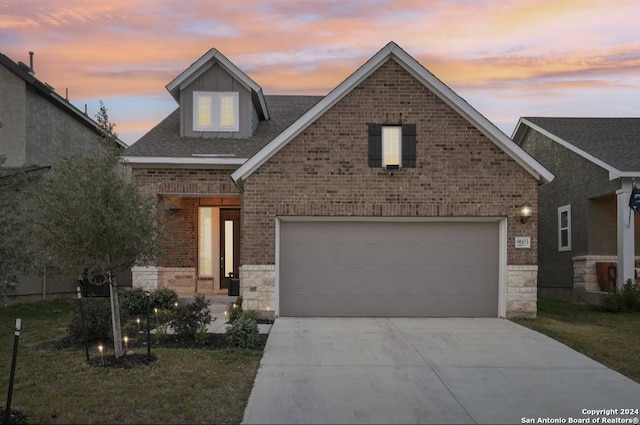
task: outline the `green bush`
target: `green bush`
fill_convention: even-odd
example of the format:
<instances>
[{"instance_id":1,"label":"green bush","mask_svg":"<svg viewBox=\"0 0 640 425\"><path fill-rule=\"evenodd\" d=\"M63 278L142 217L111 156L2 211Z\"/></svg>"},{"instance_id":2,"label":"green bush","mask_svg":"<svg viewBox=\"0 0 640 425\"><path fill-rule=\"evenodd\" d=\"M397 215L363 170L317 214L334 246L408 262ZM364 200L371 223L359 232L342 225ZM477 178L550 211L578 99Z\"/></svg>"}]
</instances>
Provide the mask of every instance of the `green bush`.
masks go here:
<instances>
[{"instance_id":1,"label":"green bush","mask_svg":"<svg viewBox=\"0 0 640 425\"><path fill-rule=\"evenodd\" d=\"M132 316L146 314L147 304L147 298L146 291L139 287L132 288L124 288L119 294L119 299L121 310L126 314Z\"/></svg>"},{"instance_id":2,"label":"green bush","mask_svg":"<svg viewBox=\"0 0 640 425\"><path fill-rule=\"evenodd\" d=\"M204 345L206 343L208 336L207 327L205 324L201 324L197 331L195 335L195 340L196 344L200 345Z\"/></svg>"},{"instance_id":3,"label":"green bush","mask_svg":"<svg viewBox=\"0 0 640 425\"><path fill-rule=\"evenodd\" d=\"M171 310L175 308L175 305L178 301L178 295L176 291L172 289L163 287L152 290L150 295L151 301L151 309L157 308L160 310Z\"/></svg>"},{"instance_id":4,"label":"green bush","mask_svg":"<svg viewBox=\"0 0 640 425\"><path fill-rule=\"evenodd\" d=\"M601 302L600 306L603 310L615 313L622 312L640 312L640 287L629 279L622 289L617 288L612 292L601 295Z\"/></svg>"},{"instance_id":5,"label":"green bush","mask_svg":"<svg viewBox=\"0 0 640 425\"><path fill-rule=\"evenodd\" d=\"M246 310L242 312L242 316L244 316L248 318L250 318L257 321L260 317L260 313L256 310Z\"/></svg>"},{"instance_id":6,"label":"green bush","mask_svg":"<svg viewBox=\"0 0 640 425\"><path fill-rule=\"evenodd\" d=\"M239 318L232 323L226 330L226 339L229 344L236 347L243 348L252 349L257 347L259 340L259 332L257 322L255 319L246 314L241 314Z\"/></svg>"},{"instance_id":7,"label":"green bush","mask_svg":"<svg viewBox=\"0 0 640 425\"><path fill-rule=\"evenodd\" d=\"M84 298L82 302L87 340L89 342L103 341L112 339L112 329L110 300L102 298ZM79 305L76 304L71 321L67 328L69 337L77 341L82 341L83 335Z\"/></svg>"},{"instance_id":8,"label":"green bush","mask_svg":"<svg viewBox=\"0 0 640 425\"><path fill-rule=\"evenodd\" d=\"M243 311L242 305L243 301L243 300L242 296L239 296L236 301L228 306L228 322L231 323L235 322L241 315Z\"/></svg>"},{"instance_id":9,"label":"green bush","mask_svg":"<svg viewBox=\"0 0 640 425\"><path fill-rule=\"evenodd\" d=\"M143 325L142 320L139 326L135 320L128 320L121 326L122 330L122 335L127 337L132 338L136 337L141 331L146 329L146 321Z\"/></svg>"},{"instance_id":10,"label":"green bush","mask_svg":"<svg viewBox=\"0 0 640 425\"><path fill-rule=\"evenodd\" d=\"M202 325L207 326L211 321L211 315L209 309L209 301L206 301L204 295L196 295L194 301L184 306L180 306L177 310L176 317L171 323L175 331L176 336L180 338L193 339Z\"/></svg>"}]
</instances>

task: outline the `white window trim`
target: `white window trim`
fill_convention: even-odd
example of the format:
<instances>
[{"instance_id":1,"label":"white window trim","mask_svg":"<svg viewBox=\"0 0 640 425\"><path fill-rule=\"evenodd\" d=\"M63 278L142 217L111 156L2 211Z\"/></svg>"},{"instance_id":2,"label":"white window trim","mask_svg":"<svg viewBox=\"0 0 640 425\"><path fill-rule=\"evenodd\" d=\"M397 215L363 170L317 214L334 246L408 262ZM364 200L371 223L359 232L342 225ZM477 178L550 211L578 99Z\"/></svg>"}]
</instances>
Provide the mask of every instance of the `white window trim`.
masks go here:
<instances>
[{"instance_id":1,"label":"white window trim","mask_svg":"<svg viewBox=\"0 0 640 425\"><path fill-rule=\"evenodd\" d=\"M382 167L385 168L389 165L398 165L400 168L402 165L402 139L403 135L401 126L388 125L386 126L382 126L381 131L381 143L382 163ZM392 128L399 129L398 152L398 164L387 164L385 161L385 145L384 132L385 128Z\"/></svg>"},{"instance_id":2,"label":"white window trim","mask_svg":"<svg viewBox=\"0 0 640 425\"><path fill-rule=\"evenodd\" d=\"M231 132L235 132L239 131L239 92L221 92L199 91L194 91L193 96L193 131L210 131ZM220 123L220 113L221 99L230 95L233 99L234 126L222 126ZM203 126L199 125L198 105L200 97L210 97L212 100L212 105L211 109L212 117L210 126Z\"/></svg>"},{"instance_id":3,"label":"white window trim","mask_svg":"<svg viewBox=\"0 0 640 425\"><path fill-rule=\"evenodd\" d=\"M571 251L572 247L571 220L571 205L566 205L558 208L557 218L558 230L558 251L561 252ZM563 246L562 243L562 233L563 229L567 231L567 245ZM562 228L561 224L562 220L561 219L564 212L567 216L567 226Z\"/></svg>"}]
</instances>

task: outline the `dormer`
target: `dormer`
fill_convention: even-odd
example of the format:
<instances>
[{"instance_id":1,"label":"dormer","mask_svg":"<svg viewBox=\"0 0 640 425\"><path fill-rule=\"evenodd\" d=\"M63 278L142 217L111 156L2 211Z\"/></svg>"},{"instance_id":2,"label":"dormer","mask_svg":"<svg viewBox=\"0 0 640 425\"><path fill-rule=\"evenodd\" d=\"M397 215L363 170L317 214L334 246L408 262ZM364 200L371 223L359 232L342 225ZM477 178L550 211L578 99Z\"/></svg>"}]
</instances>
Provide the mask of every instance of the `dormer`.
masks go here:
<instances>
[{"instance_id":1,"label":"dormer","mask_svg":"<svg viewBox=\"0 0 640 425\"><path fill-rule=\"evenodd\" d=\"M253 135L260 121L270 119L261 87L217 50L211 49L165 87L180 106L180 137L217 138L247 138Z\"/></svg>"}]
</instances>

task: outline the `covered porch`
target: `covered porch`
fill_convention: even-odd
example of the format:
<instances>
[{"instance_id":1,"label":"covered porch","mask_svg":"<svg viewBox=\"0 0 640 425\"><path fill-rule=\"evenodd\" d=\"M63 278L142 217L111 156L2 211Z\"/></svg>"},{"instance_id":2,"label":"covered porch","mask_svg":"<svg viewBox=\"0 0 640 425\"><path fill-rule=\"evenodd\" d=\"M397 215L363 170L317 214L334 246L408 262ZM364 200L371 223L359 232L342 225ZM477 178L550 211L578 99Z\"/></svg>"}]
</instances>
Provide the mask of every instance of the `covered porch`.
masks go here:
<instances>
[{"instance_id":1,"label":"covered porch","mask_svg":"<svg viewBox=\"0 0 640 425\"><path fill-rule=\"evenodd\" d=\"M573 256L574 289L583 290L589 292L597 292L605 290L612 290L614 286L620 288L629 280L636 282L639 270L640 256L636 256L636 252L640 252L640 215L636 214L629 206L630 199L635 179L629 178L620 178L620 187L616 192L588 199L587 246L588 250L587 255Z\"/></svg>"}]
</instances>

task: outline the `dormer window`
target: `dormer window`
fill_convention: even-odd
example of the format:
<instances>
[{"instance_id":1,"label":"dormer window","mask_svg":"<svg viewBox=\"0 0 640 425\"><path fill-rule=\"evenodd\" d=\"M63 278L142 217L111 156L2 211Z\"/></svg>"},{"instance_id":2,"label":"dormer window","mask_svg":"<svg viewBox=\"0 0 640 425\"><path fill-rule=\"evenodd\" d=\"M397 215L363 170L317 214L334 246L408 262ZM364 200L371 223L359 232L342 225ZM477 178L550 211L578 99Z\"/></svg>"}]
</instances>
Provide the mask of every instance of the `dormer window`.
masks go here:
<instances>
[{"instance_id":1,"label":"dormer window","mask_svg":"<svg viewBox=\"0 0 640 425\"><path fill-rule=\"evenodd\" d=\"M193 103L193 131L234 132L239 131L239 92L194 92Z\"/></svg>"}]
</instances>

